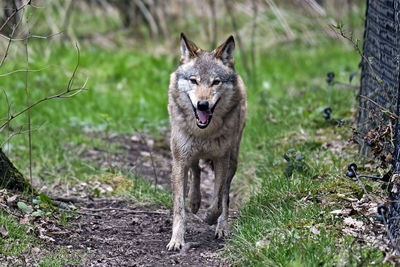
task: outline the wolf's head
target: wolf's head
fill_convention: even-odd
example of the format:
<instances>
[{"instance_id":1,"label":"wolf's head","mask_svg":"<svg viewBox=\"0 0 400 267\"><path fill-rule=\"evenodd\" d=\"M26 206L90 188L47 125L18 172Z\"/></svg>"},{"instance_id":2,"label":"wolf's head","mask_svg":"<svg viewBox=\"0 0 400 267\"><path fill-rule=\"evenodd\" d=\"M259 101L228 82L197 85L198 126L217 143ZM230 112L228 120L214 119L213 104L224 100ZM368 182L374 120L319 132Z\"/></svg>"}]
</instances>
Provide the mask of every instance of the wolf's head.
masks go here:
<instances>
[{"instance_id":1,"label":"wolf's head","mask_svg":"<svg viewBox=\"0 0 400 267\"><path fill-rule=\"evenodd\" d=\"M222 45L212 51L205 51L197 47L193 42L189 41L182 32L180 43L181 55L180 64L175 73L177 74L177 88L181 97L191 100L186 102L193 110L193 118L199 128L203 129L207 127L211 121L214 112L217 106L222 102L229 102L233 95L236 87L237 79L237 75L234 66L233 54L235 46L234 39L231 35Z\"/></svg>"}]
</instances>

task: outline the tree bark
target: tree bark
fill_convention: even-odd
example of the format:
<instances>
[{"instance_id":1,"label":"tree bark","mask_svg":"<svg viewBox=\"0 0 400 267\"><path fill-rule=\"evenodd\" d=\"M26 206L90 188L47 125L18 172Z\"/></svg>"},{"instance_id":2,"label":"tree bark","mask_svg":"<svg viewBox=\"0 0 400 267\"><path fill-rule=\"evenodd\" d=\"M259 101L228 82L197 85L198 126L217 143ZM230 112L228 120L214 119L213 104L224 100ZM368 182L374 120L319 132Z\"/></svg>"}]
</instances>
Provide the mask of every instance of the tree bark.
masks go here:
<instances>
[{"instance_id":1,"label":"tree bark","mask_svg":"<svg viewBox=\"0 0 400 267\"><path fill-rule=\"evenodd\" d=\"M376 159L392 159L393 169L393 174L390 180L389 207L388 222L392 245L397 246L400 235L400 123L399 119L400 111L400 57L400 0L392 0L382 1L368 0L367 4L363 50L360 97L360 106L357 118L360 148L360 154L368 155L372 150Z\"/></svg>"},{"instance_id":2,"label":"tree bark","mask_svg":"<svg viewBox=\"0 0 400 267\"><path fill-rule=\"evenodd\" d=\"M22 192L32 191L32 188L28 180L26 180L22 174L12 163L4 153L0 147L0 188L4 188L8 189L15 190Z\"/></svg>"},{"instance_id":3,"label":"tree bark","mask_svg":"<svg viewBox=\"0 0 400 267\"><path fill-rule=\"evenodd\" d=\"M360 154L366 156L371 150L366 141L368 133L372 134L374 132L379 133L378 129L382 129L390 124L394 125L395 123L388 112L392 113L396 113L397 99L397 94L399 87L399 63L398 56L400 51L398 41L399 37L398 26L398 10L399 0L379 1L368 0L367 5L363 49L363 57L361 60L361 66L362 70L361 75L360 106L357 121L360 138ZM380 155L375 154L376 157L385 158L389 153L393 153L393 144L388 137L385 141L382 137Z\"/></svg>"}]
</instances>

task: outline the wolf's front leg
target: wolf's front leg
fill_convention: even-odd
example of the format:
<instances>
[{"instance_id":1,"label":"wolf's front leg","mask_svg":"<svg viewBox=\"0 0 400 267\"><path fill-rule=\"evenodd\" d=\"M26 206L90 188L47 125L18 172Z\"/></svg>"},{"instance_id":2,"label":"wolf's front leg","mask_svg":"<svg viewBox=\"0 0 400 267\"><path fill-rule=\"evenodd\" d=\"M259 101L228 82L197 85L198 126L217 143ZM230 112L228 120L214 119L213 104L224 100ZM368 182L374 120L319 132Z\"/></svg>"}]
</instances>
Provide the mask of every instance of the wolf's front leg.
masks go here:
<instances>
[{"instance_id":1,"label":"wolf's front leg","mask_svg":"<svg viewBox=\"0 0 400 267\"><path fill-rule=\"evenodd\" d=\"M184 246L185 221L184 198L184 182L186 178L187 174L187 169L181 161L173 159L172 168L172 182L174 203L173 204L173 223L172 236L170 241L167 246L168 250L181 250Z\"/></svg>"},{"instance_id":2,"label":"wolf's front leg","mask_svg":"<svg viewBox=\"0 0 400 267\"><path fill-rule=\"evenodd\" d=\"M221 214L222 210L222 204L224 188L226 183L227 176L227 172L229 165L229 154L227 157L223 157L213 161L214 162L215 180L213 197L211 205L208 209L206 214L205 221L207 223L210 225L216 224L218 218Z\"/></svg>"},{"instance_id":3,"label":"wolf's front leg","mask_svg":"<svg viewBox=\"0 0 400 267\"><path fill-rule=\"evenodd\" d=\"M219 218L218 219L218 223L216 228L215 237L217 238L221 238L227 235L227 231L229 214L229 195L231 182L235 174L237 169L238 159L238 153L239 149L237 148L237 149L232 151L230 156L229 167L227 174L227 177L226 182L224 187L222 205L222 212Z\"/></svg>"}]
</instances>

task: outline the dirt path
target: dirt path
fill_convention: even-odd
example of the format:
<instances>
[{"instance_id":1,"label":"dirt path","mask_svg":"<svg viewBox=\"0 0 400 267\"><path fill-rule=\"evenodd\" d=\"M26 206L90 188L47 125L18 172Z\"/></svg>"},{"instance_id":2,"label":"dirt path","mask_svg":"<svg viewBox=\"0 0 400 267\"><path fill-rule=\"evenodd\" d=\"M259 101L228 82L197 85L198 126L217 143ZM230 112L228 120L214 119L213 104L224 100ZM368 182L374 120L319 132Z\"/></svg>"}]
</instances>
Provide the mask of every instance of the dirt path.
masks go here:
<instances>
[{"instance_id":1,"label":"dirt path","mask_svg":"<svg viewBox=\"0 0 400 267\"><path fill-rule=\"evenodd\" d=\"M100 199L100 200L76 204L81 207L81 214L78 219L72 222L60 231L66 233L56 236L53 245L66 247L86 254L83 261L83 266L163 266L167 265L198 266L219 266L223 263L217 257L218 250L224 246L224 242L220 240L215 240L212 227L207 226L190 216L188 221L186 238L187 248L182 252L168 252L165 247L169 240L172 226L169 210L159 209L155 210L150 207L141 206L137 203L124 200Z\"/></svg>"},{"instance_id":2,"label":"dirt path","mask_svg":"<svg viewBox=\"0 0 400 267\"><path fill-rule=\"evenodd\" d=\"M202 207L198 213L199 217L187 212L186 248L181 252L171 252L166 250L166 245L169 241L172 229L172 217L170 210L148 206L144 206L137 202L110 198L80 201L81 197L73 204L81 208L79 216L62 229L63 234L54 236L55 241L53 245L65 247L87 254L83 260L83 266L167 266L171 265L192 266L224 266L229 265L218 257L219 250L224 247L224 241L214 239L215 226L210 226L201 221L200 217L204 214L211 197L213 181L211 169L208 164L202 163ZM157 171L158 181L160 186L167 189L170 187L170 156L167 138L156 140L141 136L116 136L112 137L102 137L107 141L122 148L117 152L111 153L94 147L81 152L81 156L102 166L134 171L152 181L154 180L154 166Z\"/></svg>"}]
</instances>

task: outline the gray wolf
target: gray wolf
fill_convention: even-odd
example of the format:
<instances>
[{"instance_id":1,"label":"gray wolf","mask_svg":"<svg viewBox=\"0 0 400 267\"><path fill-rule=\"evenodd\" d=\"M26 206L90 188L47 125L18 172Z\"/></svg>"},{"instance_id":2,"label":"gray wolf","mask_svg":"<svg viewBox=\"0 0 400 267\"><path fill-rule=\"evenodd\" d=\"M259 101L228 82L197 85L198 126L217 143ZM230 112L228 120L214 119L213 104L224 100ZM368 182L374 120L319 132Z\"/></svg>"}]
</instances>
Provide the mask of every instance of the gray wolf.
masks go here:
<instances>
[{"instance_id":1,"label":"gray wolf","mask_svg":"<svg viewBox=\"0 0 400 267\"><path fill-rule=\"evenodd\" d=\"M168 107L171 128L172 176L173 202L173 227L171 240L167 246L168 250L181 250L184 246L185 222L185 209L184 204L188 173L190 169L192 173L192 182L189 187L190 208L193 213L197 213L201 204L199 159L212 160L215 176L214 192L211 204L206 213L204 221L211 225L217 223L215 234L216 239L226 236L229 205L229 197L230 185L237 168L239 148L246 117L247 99L245 86L241 78L235 71L233 54L235 46L234 37L230 36L225 42L213 51L205 51L199 48L182 33L180 41L181 58L178 68L171 74L168 95L169 100Z\"/></svg>"}]
</instances>

